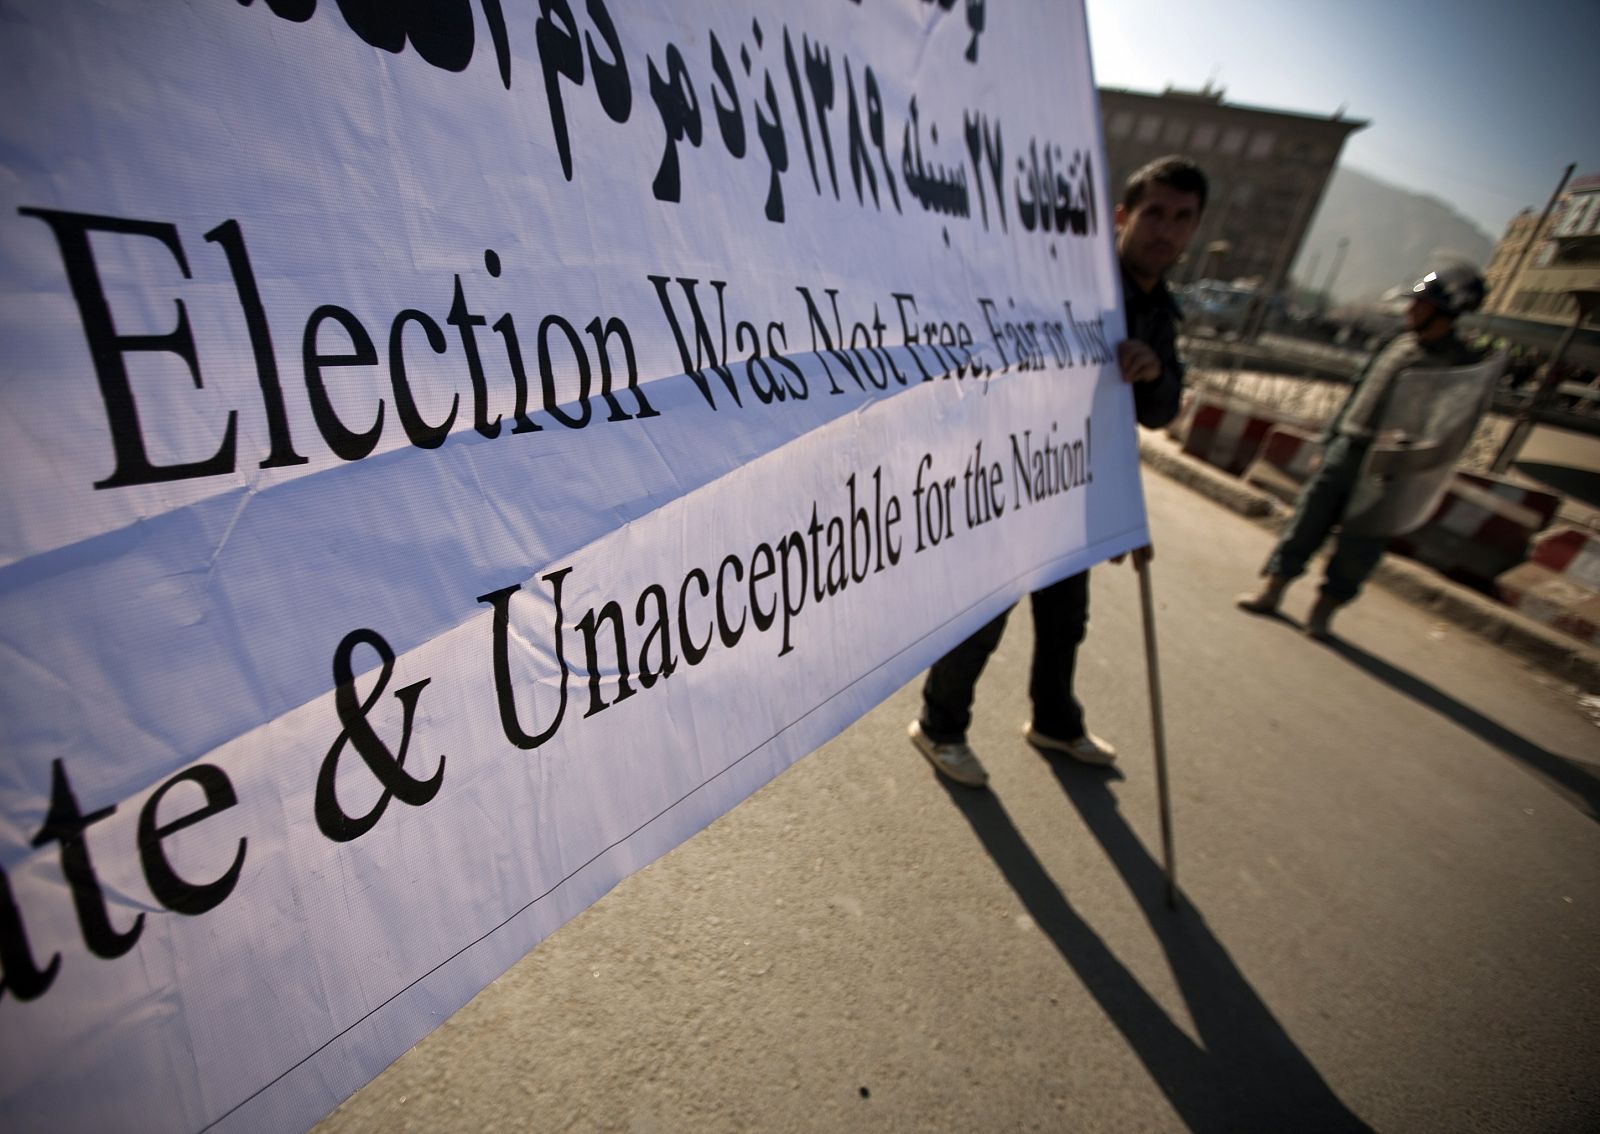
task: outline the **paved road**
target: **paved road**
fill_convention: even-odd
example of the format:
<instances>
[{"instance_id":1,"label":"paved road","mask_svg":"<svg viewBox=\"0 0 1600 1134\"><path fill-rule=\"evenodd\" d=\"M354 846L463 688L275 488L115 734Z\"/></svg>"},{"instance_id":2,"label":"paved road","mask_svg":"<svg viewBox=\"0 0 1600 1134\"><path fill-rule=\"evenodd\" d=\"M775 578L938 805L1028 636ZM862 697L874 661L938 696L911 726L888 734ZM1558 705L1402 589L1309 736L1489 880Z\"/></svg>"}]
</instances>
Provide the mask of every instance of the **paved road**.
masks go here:
<instances>
[{"instance_id":1,"label":"paved road","mask_svg":"<svg viewBox=\"0 0 1600 1134\"><path fill-rule=\"evenodd\" d=\"M1147 475L1183 906L1164 907L1135 576L1126 568L1095 569L1093 617L1080 685L1095 729L1123 747L1120 774L1052 764L1021 743L1029 621L1014 623L982 683L973 741L991 769L992 792L946 789L905 741L915 683L694 839L626 881L542 945L318 1127L322 1134L432 1130L803 1131L1579 1131L1600 1128L1600 730L1573 691L1377 589L1339 617L1344 645L1313 644L1289 622L1249 618L1228 605L1267 551L1269 536L1245 520L1160 477ZM1301 614L1314 596L1302 582L1288 608Z\"/></svg>"}]
</instances>

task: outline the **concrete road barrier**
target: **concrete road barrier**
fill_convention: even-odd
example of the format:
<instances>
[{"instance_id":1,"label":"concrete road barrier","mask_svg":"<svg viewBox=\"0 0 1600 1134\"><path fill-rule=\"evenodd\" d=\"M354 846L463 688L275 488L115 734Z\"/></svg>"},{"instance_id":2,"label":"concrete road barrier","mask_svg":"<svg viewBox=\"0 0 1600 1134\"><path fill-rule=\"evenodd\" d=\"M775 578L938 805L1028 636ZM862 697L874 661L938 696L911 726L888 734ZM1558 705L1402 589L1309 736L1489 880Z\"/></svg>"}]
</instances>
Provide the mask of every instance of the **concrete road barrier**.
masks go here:
<instances>
[{"instance_id":1,"label":"concrete road barrier","mask_svg":"<svg viewBox=\"0 0 1600 1134\"><path fill-rule=\"evenodd\" d=\"M1560 528L1539 538L1528 561L1506 572L1497 585L1503 601L1531 618L1589 644L1600 646L1600 535L1574 528Z\"/></svg>"},{"instance_id":2,"label":"concrete road barrier","mask_svg":"<svg viewBox=\"0 0 1600 1134\"><path fill-rule=\"evenodd\" d=\"M1312 474L1312 462L1320 449L1313 431L1286 424L1278 424L1268 430L1254 459L1244 471L1244 481L1292 504L1300 489Z\"/></svg>"},{"instance_id":3,"label":"concrete road barrier","mask_svg":"<svg viewBox=\"0 0 1600 1134\"><path fill-rule=\"evenodd\" d=\"M1501 477L1457 471L1445 497L1423 528L1391 541L1391 549L1434 568L1449 577L1492 593L1496 577L1526 561L1532 539L1553 520L1561 501L1558 495L1521 486Z\"/></svg>"},{"instance_id":4,"label":"concrete road barrier","mask_svg":"<svg viewBox=\"0 0 1600 1134\"><path fill-rule=\"evenodd\" d=\"M1288 422L1283 414L1263 407L1202 392L1197 394L1185 417L1182 444L1183 451L1233 475L1239 475L1255 460L1269 431Z\"/></svg>"}]
</instances>

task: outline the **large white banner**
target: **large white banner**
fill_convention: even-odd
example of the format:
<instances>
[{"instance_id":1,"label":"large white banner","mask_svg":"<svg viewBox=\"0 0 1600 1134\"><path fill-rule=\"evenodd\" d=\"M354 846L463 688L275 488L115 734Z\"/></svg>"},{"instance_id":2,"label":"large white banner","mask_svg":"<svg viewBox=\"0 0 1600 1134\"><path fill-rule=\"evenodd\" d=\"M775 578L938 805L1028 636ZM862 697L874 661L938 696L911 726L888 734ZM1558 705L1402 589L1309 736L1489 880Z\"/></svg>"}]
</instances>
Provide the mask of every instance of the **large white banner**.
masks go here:
<instances>
[{"instance_id":1,"label":"large white banner","mask_svg":"<svg viewBox=\"0 0 1600 1134\"><path fill-rule=\"evenodd\" d=\"M567 919L837 732L1027 590L1146 541L1130 398L1108 360L1123 327L1084 18L1080 4L921 0L705 5L619 0L207 0L199 2L12 0L0 6L0 290L0 1114L7 1129L285 1130L307 1127Z\"/></svg>"}]
</instances>

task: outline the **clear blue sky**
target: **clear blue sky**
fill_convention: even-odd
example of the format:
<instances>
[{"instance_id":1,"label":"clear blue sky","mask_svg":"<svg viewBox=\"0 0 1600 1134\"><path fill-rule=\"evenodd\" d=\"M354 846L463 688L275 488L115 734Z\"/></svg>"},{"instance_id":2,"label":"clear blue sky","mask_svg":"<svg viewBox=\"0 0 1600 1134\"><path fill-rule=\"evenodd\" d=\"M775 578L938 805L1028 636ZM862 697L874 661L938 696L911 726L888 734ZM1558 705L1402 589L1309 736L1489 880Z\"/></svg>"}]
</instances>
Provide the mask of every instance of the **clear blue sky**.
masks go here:
<instances>
[{"instance_id":1,"label":"clear blue sky","mask_svg":"<svg viewBox=\"0 0 1600 1134\"><path fill-rule=\"evenodd\" d=\"M1372 123L1347 141L1340 162L1405 188L1438 197L1498 240L1511 216L1526 206L1541 210L1568 163L1578 163L1574 176L1600 172L1600 0L1085 0L1097 84L1158 93L1168 85L1198 91L1210 78L1229 102L1318 114L1335 112Z\"/></svg>"}]
</instances>

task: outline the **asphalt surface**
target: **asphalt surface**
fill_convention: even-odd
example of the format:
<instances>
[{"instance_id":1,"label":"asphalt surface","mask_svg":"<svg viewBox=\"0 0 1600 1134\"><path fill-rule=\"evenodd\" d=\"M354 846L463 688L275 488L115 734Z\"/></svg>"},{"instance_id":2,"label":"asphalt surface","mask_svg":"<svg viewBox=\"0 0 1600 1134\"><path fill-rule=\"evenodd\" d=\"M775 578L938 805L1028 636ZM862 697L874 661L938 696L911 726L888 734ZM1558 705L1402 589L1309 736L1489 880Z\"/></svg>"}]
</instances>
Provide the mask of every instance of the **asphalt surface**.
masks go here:
<instances>
[{"instance_id":1,"label":"asphalt surface","mask_svg":"<svg viewBox=\"0 0 1600 1134\"><path fill-rule=\"evenodd\" d=\"M1449 622L1492 643L1511 656L1594 693L1600 693L1600 648L1557 630L1471 588L1453 582L1429 568L1398 555L1386 555L1368 582L1369 589L1386 589L1429 616ZM1282 529L1291 511L1289 504L1182 452L1180 443L1165 434L1142 430L1140 438L1141 459L1146 466L1276 533ZM1600 512L1569 495L1562 502L1552 527L1566 525L1600 529ZM1548 492L1554 487L1520 472L1528 466L1517 464L1512 472L1526 484ZM1580 481L1600 474L1564 464L1561 471Z\"/></svg>"},{"instance_id":2,"label":"asphalt surface","mask_svg":"<svg viewBox=\"0 0 1600 1134\"><path fill-rule=\"evenodd\" d=\"M1319 645L1298 632L1313 586L1292 589L1285 619L1248 617L1230 605L1270 548L1271 534L1228 508L1160 475L1146 475L1177 854L1178 910L1166 907L1137 580L1127 565L1095 568L1092 622L1078 677L1092 728L1123 751L1115 772L1044 760L1020 739L1032 627L1020 610L980 684L972 742L991 772L991 791L946 787L906 741L917 681L688 842L628 879L540 946L317 1127L320 1132L471 1131L1575 1131L1600 1129L1600 702L1389 589L1374 588L1334 620L1340 641Z\"/></svg>"}]
</instances>

